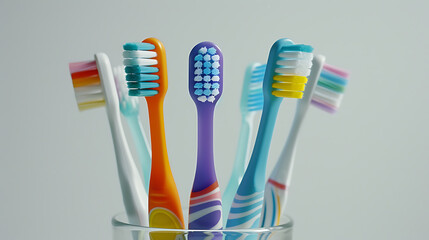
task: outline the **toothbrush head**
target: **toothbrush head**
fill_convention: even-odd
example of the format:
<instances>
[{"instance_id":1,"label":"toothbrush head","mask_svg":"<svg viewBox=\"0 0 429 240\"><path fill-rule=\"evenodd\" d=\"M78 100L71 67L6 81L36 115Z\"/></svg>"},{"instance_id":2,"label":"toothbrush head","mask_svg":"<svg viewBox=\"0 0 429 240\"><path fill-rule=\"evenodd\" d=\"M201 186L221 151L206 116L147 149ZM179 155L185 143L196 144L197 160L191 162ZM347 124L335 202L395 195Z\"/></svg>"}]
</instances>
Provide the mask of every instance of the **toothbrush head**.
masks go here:
<instances>
[{"instance_id":1,"label":"toothbrush head","mask_svg":"<svg viewBox=\"0 0 429 240\"><path fill-rule=\"evenodd\" d=\"M127 84L130 96L156 97L164 97L168 88L166 56L165 50L163 44L157 39L153 38L149 38L140 43L127 43L123 45L124 52L123 53L126 76Z\"/></svg>"},{"instance_id":2,"label":"toothbrush head","mask_svg":"<svg viewBox=\"0 0 429 240\"><path fill-rule=\"evenodd\" d=\"M313 95L311 101L312 104L330 113L335 113L338 109L342 100L344 93L345 88L348 82L349 73L344 70L334 66L326 64L324 64L323 68Z\"/></svg>"},{"instance_id":3,"label":"toothbrush head","mask_svg":"<svg viewBox=\"0 0 429 240\"><path fill-rule=\"evenodd\" d=\"M275 42L271 49L267 63L267 68L264 79L263 91L265 96L270 96L291 98L302 98L305 87L312 63L313 54L312 53L313 49L311 46L302 44L294 44L291 40L283 38Z\"/></svg>"},{"instance_id":4,"label":"toothbrush head","mask_svg":"<svg viewBox=\"0 0 429 240\"><path fill-rule=\"evenodd\" d=\"M100 81L100 76L97 68L97 64L95 60L91 61L69 63L69 69L70 71L76 99L78 106L79 110L81 111L98 107L105 106L106 103L102 87Z\"/></svg>"},{"instance_id":5,"label":"toothbrush head","mask_svg":"<svg viewBox=\"0 0 429 240\"><path fill-rule=\"evenodd\" d=\"M192 98L197 105L202 104L210 104L214 106L217 102L222 94L223 88L223 56L221 51L218 46L211 42L201 42L192 49L189 56L189 92Z\"/></svg>"},{"instance_id":6,"label":"toothbrush head","mask_svg":"<svg viewBox=\"0 0 429 240\"><path fill-rule=\"evenodd\" d=\"M266 64L252 63L247 67L244 80L240 107L242 114L262 110L263 106L263 95L262 86L265 72L266 68Z\"/></svg>"},{"instance_id":7,"label":"toothbrush head","mask_svg":"<svg viewBox=\"0 0 429 240\"><path fill-rule=\"evenodd\" d=\"M118 96L120 109L121 113L125 116L135 116L139 114L139 110L140 106L139 103L139 99L135 97L130 97L127 92L127 88L126 84L124 67L122 66L117 66L112 69L114 77L116 89Z\"/></svg>"}]
</instances>

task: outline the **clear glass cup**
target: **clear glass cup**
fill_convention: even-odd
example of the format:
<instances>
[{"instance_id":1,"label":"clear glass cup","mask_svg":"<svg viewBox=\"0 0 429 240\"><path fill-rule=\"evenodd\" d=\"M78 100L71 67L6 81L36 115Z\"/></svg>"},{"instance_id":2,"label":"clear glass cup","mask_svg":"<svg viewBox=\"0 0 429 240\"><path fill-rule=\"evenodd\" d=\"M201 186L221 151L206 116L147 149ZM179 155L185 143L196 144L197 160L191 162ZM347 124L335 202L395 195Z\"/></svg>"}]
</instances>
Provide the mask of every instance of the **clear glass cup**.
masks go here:
<instances>
[{"instance_id":1,"label":"clear glass cup","mask_svg":"<svg viewBox=\"0 0 429 240\"><path fill-rule=\"evenodd\" d=\"M208 230L169 229L153 228L130 224L125 214L125 213L116 215L112 218L113 234L113 240L183 240L187 239L192 240L241 240L292 240L293 221L290 217L286 216L283 217L280 225L273 227L266 228L248 229Z\"/></svg>"}]
</instances>

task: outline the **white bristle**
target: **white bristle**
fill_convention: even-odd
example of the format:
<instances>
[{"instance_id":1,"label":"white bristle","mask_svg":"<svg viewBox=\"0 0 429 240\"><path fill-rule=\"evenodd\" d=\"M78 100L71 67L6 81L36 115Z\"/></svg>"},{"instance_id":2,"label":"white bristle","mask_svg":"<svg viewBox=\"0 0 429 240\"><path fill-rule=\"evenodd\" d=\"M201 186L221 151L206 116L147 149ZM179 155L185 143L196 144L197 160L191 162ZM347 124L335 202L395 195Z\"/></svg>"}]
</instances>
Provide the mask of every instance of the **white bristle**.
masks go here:
<instances>
[{"instance_id":1,"label":"white bristle","mask_svg":"<svg viewBox=\"0 0 429 240\"><path fill-rule=\"evenodd\" d=\"M75 94L76 96L80 96L92 94L101 93L102 91L101 85L100 84L96 84L96 85L85 86L74 88Z\"/></svg>"},{"instance_id":2,"label":"white bristle","mask_svg":"<svg viewBox=\"0 0 429 240\"><path fill-rule=\"evenodd\" d=\"M207 48L205 47L201 47L203 48L200 48L198 52L202 54L206 54L207 52Z\"/></svg>"},{"instance_id":3,"label":"white bristle","mask_svg":"<svg viewBox=\"0 0 429 240\"><path fill-rule=\"evenodd\" d=\"M203 65L201 61L197 61L194 65L195 68L201 68Z\"/></svg>"},{"instance_id":4,"label":"white bristle","mask_svg":"<svg viewBox=\"0 0 429 240\"><path fill-rule=\"evenodd\" d=\"M212 95L215 96L216 96L220 93L218 89L215 89L212 91Z\"/></svg>"},{"instance_id":5,"label":"white bristle","mask_svg":"<svg viewBox=\"0 0 429 240\"><path fill-rule=\"evenodd\" d=\"M101 101L104 100L104 94L101 92L93 94L79 95L80 96L74 95L76 96L76 100L78 104L79 104L87 102Z\"/></svg>"},{"instance_id":6,"label":"white bristle","mask_svg":"<svg viewBox=\"0 0 429 240\"><path fill-rule=\"evenodd\" d=\"M299 59L282 59L284 60L279 60L275 63L278 65L281 65L286 67L303 68L311 68L312 64L312 61Z\"/></svg>"},{"instance_id":7,"label":"white bristle","mask_svg":"<svg viewBox=\"0 0 429 240\"><path fill-rule=\"evenodd\" d=\"M213 79L211 80L216 82L220 80L219 76L214 76L211 78Z\"/></svg>"},{"instance_id":8,"label":"white bristle","mask_svg":"<svg viewBox=\"0 0 429 240\"><path fill-rule=\"evenodd\" d=\"M157 56L157 53L154 51L132 51L126 50L124 51L123 52L123 57L126 58L152 58Z\"/></svg>"},{"instance_id":9,"label":"white bristle","mask_svg":"<svg viewBox=\"0 0 429 240\"><path fill-rule=\"evenodd\" d=\"M317 86L314 93L312 97L314 99L320 99L331 104L331 105L338 106L339 106L344 94L331 91L322 87L318 86Z\"/></svg>"},{"instance_id":10,"label":"white bristle","mask_svg":"<svg viewBox=\"0 0 429 240\"><path fill-rule=\"evenodd\" d=\"M156 59L152 59L138 58L127 58L123 60L123 64L126 66L135 65L147 65L145 66L156 65L158 63Z\"/></svg>"},{"instance_id":11,"label":"white bristle","mask_svg":"<svg viewBox=\"0 0 429 240\"><path fill-rule=\"evenodd\" d=\"M314 54L305 52L297 51L292 51L288 52L283 52L279 53L279 57L281 58L294 59L300 59L307 60L311 61L313 57L313 55Z\"/></svg>"},{"instance_id":12,"label":"white bristle","mask_svg":"<svg viewBox=\"0 0 429 240\"><path fill-rule=\"evenodd\" d=\"M311 69L305 68L276 68L275 71L277 73L285 75L304 76L309 76Z\"/></svg>"}]
</instances>

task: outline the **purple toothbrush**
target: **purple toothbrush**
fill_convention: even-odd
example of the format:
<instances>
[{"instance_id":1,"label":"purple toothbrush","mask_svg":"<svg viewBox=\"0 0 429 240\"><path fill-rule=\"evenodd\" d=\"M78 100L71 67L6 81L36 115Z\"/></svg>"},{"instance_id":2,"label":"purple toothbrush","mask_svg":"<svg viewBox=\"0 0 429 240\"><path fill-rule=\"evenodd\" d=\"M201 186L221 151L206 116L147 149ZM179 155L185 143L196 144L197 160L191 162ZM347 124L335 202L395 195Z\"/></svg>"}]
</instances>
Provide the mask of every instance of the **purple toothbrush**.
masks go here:
<instances>
[{"instance_id":1,"label":"purple toothbrush","mask_svg":"<svg viewBox=\"0 0 429 240\"><path fill-rule=\"evenodd\" d=\"M210 42L201 42L192 49L189 56L189 92L196 105L198 116L198 141L197 166L190 200L189 219L188 229L196 229L215 230L222 229L222 214L221 195L216 176L214 164L213 143L213 118L215 106L222 93L223 87L223 57L220 49L214 44Z\"/></svg>"}]
</instances>

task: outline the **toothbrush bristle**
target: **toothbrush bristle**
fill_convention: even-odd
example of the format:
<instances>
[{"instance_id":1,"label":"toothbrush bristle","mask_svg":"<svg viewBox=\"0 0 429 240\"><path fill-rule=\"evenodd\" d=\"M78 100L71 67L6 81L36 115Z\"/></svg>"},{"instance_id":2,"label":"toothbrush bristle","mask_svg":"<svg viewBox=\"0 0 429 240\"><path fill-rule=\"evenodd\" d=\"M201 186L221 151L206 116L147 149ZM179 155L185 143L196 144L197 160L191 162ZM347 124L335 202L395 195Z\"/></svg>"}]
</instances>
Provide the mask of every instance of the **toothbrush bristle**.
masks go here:
<instances>
[{"instance_id":1,"label":"toothbrush bristle","mask_svg":"<svg viewBox=\"0 0 429 240\"><path fill-rule=\"evenodd\" d=\"M89 61L70 63L69 68L70 71L76 99L78 106L79 110L86 110L106 105L100 82L99 74L97 68L96 62L94 59L93 61Z\"/></svg>"},{"instance_id":2,"label":"toothbrush bristle","mask_svg":"<svg viewBox=\"0 0 429 240\"><path fill-rule=\"evenodd\" d=\"M248 85L249 90L247 98L247 107L248 111L257 111L262 110L263 106L263 94L262 87L266 68L266 64L262 64L260 65L254 66L252 70L251 75L249 86Z\"/></svg>"},{"instance_id":3,"label":"toothbrush bristle","mask_svg":"<svg viewBox=\"0 0 429 240\"><path fill-rule=\"evenodd\" d=\"M310 74L311 70L313 54L312 53L313 49L310 45L296 44L289 44L281 47L275 61L276 67L274 71L273 83L271 87L273 88L272 94L277 97L298 98L302 98L307 78Z\"/></svg>"},{"instance_id":4,"label":"toothbrush bristle","mask_svg":"<svg viewBox=\"0 0 429 240\"><path fill-rule=\"evenodd\" d=\"M167 88L166 79L166 70L160 72L160 67L166 66L165 59L165 52L161 42L156 39L150 38L140 43L127 43L122 46L124 50L123 55L124 59L123 63L125 67L126 79L130 97L131 96L140 96L149 97L157 95L161 90L164 94Z\"/></svg>"},{"instance_id":5,"label":"toothbrush bristle","mask_svg":"<svg viewBox=\"0 0 429 240\"><path fill-rule=\"evenodd\" d=\"M345 88L348 82L348 73L344 70L338 68L331 65L327 65L325 64L320 75L319 79L311 100L312 104L330 113L335 113L338 109L342 100L344 93Z\"/></svg>"},{"instance_id":6,"label":"toothbrush bristle","mask_svg":"<svg viewBox=\"0 0 429 240\"><path fill-rule=\"evenodd\" d=\"M214 44L210 42L203 42L196 45L191 51L189 58L189 89L191 97L197 102L204 103L216 103L222 94L223 86L223 57L219 48Z\"/></svg>"}]
</instances>

